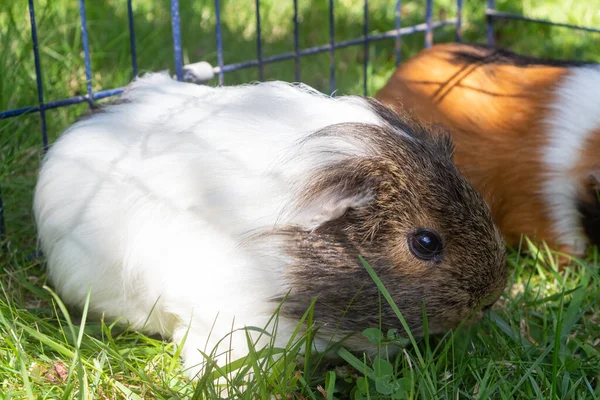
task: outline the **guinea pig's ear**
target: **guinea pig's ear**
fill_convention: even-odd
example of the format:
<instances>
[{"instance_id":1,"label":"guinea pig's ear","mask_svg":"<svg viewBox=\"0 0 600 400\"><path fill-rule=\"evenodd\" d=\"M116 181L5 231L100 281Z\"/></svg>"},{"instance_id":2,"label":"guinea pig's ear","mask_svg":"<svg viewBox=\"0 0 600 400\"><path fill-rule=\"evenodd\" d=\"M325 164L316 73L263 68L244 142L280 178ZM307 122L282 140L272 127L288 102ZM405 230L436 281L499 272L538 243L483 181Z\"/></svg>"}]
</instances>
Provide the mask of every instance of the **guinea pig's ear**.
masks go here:
<instances>
[{"instance_id":1,"label":"guinea pig's ear","mask_svg":"<svg viewBox=\"0 0 600 400\"><path fill-rule=\"evenodd\" d=\"M417 116L400 104L396 105L396 110L392 109L376 100L369 98L368 102L372 110L386 123L412 137L429 142L439 150L439 155L444 154L452 158L454 154L454 144L448 128L444 125L440 123L432 123L423 121L417 118Z\"/></svg>"},{"instance_id":2,"label":"guinea pig's ear","mask_svg":"<svg viewBox=\"0 0 600 400\"><path fill-rule=\"evenodd\" d=\"M379 180L373 177L368 177L349 166L343 166L324 171L316 175L304 192L300 200L300 206L311 227L315 228L326 222L335 220L341 217L349 210L368 206L374 200Z\"/></svg>"}]
</instances>

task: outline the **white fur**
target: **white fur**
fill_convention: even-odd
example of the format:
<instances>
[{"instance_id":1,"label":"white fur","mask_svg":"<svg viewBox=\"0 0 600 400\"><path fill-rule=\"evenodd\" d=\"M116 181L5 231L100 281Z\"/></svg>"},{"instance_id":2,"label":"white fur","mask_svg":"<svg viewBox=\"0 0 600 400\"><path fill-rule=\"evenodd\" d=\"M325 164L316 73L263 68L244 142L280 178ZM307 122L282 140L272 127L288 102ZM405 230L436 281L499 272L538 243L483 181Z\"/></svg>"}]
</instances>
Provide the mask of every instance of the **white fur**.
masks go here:
<instances>
[{"instance_id":1,"label":"white fur","mask_svg":"<svg viewBox=\"0 0 600 400\"><path fill-rule=\"evenodd\" d=\"M42 249L48 261L49 277L66 303L81 306L91 285L91 310L112 319L124 317L133 327L181 341L190 327L183 353L185 365L193 374L204 359L196 349L209 352L231 329L247 326L264 327L277 306L268 299L286 294L289 288L284 272L288 261L275 238L260 242L246 241L250 233L266 232L280 224L309 226L335 216L352 201L363 202L369 199L323 198L320 203L294 213L282 213L293 207L297 192L308 181L315 167L327 165L346 155L364 155L371 151L363 141L338 138L323 138L299 143L302 138L326 126L343 122L383 123L361 97L328 98L308 87L275 82L233 87L212 88L174 81L162 72L136 79L122 95L129 102L108 107L106 111L76 123L54 144L43 163L35 193L34 209ZM233 360L246 354L246 333L240 332L218 350L232 349ZM286 343L296 325L296 321L279 321L278 344Z\"/></svg>"},{"instance_id":2,"label":"white fur","mask_svg":"<svg viewBox=\"0 0 600 400\"><path fill-rule=\"evenodd\" d=\"M557 89L555 94L556 99L552 106L550 116L546 122L549 128L547 146L542 150L545 162L549 172L549 178L545 183L543 189L548 206L551 211L555 229L560 236L561 244L574 247L575 252L581 254L585 249L588 243L579 219L579 213L576 208L575 201L578 187L581 183L575 179L571 171L577 164L586 142L594 131L600 128L600 67L577 67L572 69Z\"/></svg>"}]
</instances>

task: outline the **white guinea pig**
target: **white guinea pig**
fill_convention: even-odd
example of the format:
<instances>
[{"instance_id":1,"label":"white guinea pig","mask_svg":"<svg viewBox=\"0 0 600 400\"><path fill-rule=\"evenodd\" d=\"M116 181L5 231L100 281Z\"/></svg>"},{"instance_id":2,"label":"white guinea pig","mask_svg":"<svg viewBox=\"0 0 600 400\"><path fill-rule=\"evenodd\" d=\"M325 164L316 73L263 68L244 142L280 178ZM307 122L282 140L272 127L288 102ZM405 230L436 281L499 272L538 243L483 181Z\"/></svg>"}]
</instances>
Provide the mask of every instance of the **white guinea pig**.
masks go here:
<instances>
[{"instance_id":1,"label":"white guinea pig","mask_svg":"<svg viewBox=\"0 0 600 400\"><path fill-rule=\"evenodd\" d=\"M217 346L218 362L247 355L246 333L241 329L218 345L219 341L234 329L252 326L263 329L284 298L276 333L276 345L285 345L315 296L316 348L322 350L328 342L358 332L344 343L353 351L374 351L373 347L359 332L370 327L401 328L391 308L385 305L379 313L379 292L358 259L362 254L382 279L416 336L422 332L422 303L426 306L431 334L453 329L479 307L490 306L500 296L506 281L505 246L484 201L452 164L452 143L445 132L423 127L372 100L354 96L330 98L306 86L275 82L216 88L178 82L159 72L134 80L118 102L74 124L51 148L43 162L35 192L34 209L41 248L46 257L50 281L67 305L82 307L91 288L90 311L111 320L121 318L145 332L162 335L178 343L187 335L182 355L191 376L205 360L199 350L209 353Z\"/></svg>"}]
</instances>

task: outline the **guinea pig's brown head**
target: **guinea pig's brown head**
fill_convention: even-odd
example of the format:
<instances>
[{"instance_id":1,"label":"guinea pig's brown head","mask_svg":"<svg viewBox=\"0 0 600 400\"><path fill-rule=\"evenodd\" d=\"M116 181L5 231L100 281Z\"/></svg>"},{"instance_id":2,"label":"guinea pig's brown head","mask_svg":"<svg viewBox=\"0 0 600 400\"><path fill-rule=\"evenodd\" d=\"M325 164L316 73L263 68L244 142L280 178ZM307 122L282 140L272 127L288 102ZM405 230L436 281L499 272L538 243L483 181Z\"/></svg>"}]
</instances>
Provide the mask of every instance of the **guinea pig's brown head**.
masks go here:
<instances>
[{"instance_id":1,"label":"guinea pig's brown head","mask_svg":"<svg viewBox=\"0 0 600 400\"><path fill-rule=\"evenodd\" d=\"M329 126L306 140L333 138L365 150L357 153L343 146L334 158L335 149L324 147L322 156L336 161L318 167L303 190L298 203L301 208L319 211L315 228L288 226L277 233L285 237L285 248L293 262L286 276L291 289L280 311L288 317L300 318L314 297L318 297L315 309L315 321L321 325L320 332L346 334L381 325L383 329L402 328L399 320L383 298L359 260L361 254L382 280L415 335L423 334L422 314L425 305L430 333L440 333L456 327L467 319L475 320L500 297L506 283L505 244L482 197L452 163L453 144L441 127L426 127L411 119L402 117L374 100L368 100L368 105L385 123L378 125L348 123ZM366 339L359 334L346 343L355 350L369 349Z\"/></svg>"}]
</instances>

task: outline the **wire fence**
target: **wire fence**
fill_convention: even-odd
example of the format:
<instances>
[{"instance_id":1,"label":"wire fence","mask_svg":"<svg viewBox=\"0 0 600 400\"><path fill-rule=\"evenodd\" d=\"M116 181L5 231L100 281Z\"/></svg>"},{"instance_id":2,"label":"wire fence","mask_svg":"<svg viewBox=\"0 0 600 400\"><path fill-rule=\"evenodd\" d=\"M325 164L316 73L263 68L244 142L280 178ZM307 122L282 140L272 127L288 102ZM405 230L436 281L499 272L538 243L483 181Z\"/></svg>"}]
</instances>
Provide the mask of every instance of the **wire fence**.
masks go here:
<instances>
[{"instance_id":1,"label":"wire fence","mask_svg":"<svg viewBox=\"0 0 600 400\"><path fill-rule=\"evenodd\" d=\"M225 85L225 75L230 72L254 67L258 69L258 79L263 80L263 67L267 64L291 60L295 62L295 81L301 81L300 58L306 56L323 53L329 53L329 91L333 94L336 89L335 60L336 50L354 46L363 46L365 51L363 66L363 94L367 94L369 54L369 43L385 40L395 40L395 62L398 66L401 61L401 37L418 33L424 33L424 47L429 48L433 43L434 30L451 25L455 27L456 41L462 41L462 22L463 0L456 0L456 17L437 21L433 19L433 0L425 0L425 21L420 24L403 27L401 19L402 0L389 1L395 8L395 29L381 33L369 34L369 1L364 0L363 29L363 36L336 42L334 34L335 0L329 0L329 42L321 45L300 49L299 33L298 0L293 0L294 51L265 57L262 51L260 0L255 0L256 22L256 59L226 65L223 58L223 48L226 44L222 40L220 0L215 0L217 66L210 66L211 73L217 76L219 85ZM79 6L86 79L86 94L45 102L35 13L34 0L28 0L38 99L38 104L15 109L0 111L0 120L11 118L31 113L38 113L40 120L41 144L45 153L49 146L46 119L46 110L87 102L90 108L94 108L96 101L118 95L124 91L122 87L94 91L92 85L92 72L89 47L85 0L78 0ZM494 45L494 21L502 19L507 20L518 20L549 25L590 32L600 33L600 29L579 26L525 17L520 15L502 12L495 9L495 0L488 0L486 12L487 28L487 43ZM183 63L179 0L171 0L170 4L175 71L176 78L181 81L195 79L194 70ZM135 77L138 72L134 19L132 0L127 0L128 22L132 70ZM0 240L6 243L6 231L1 186L0 189Z\"/></svg>"}]
</instances>

